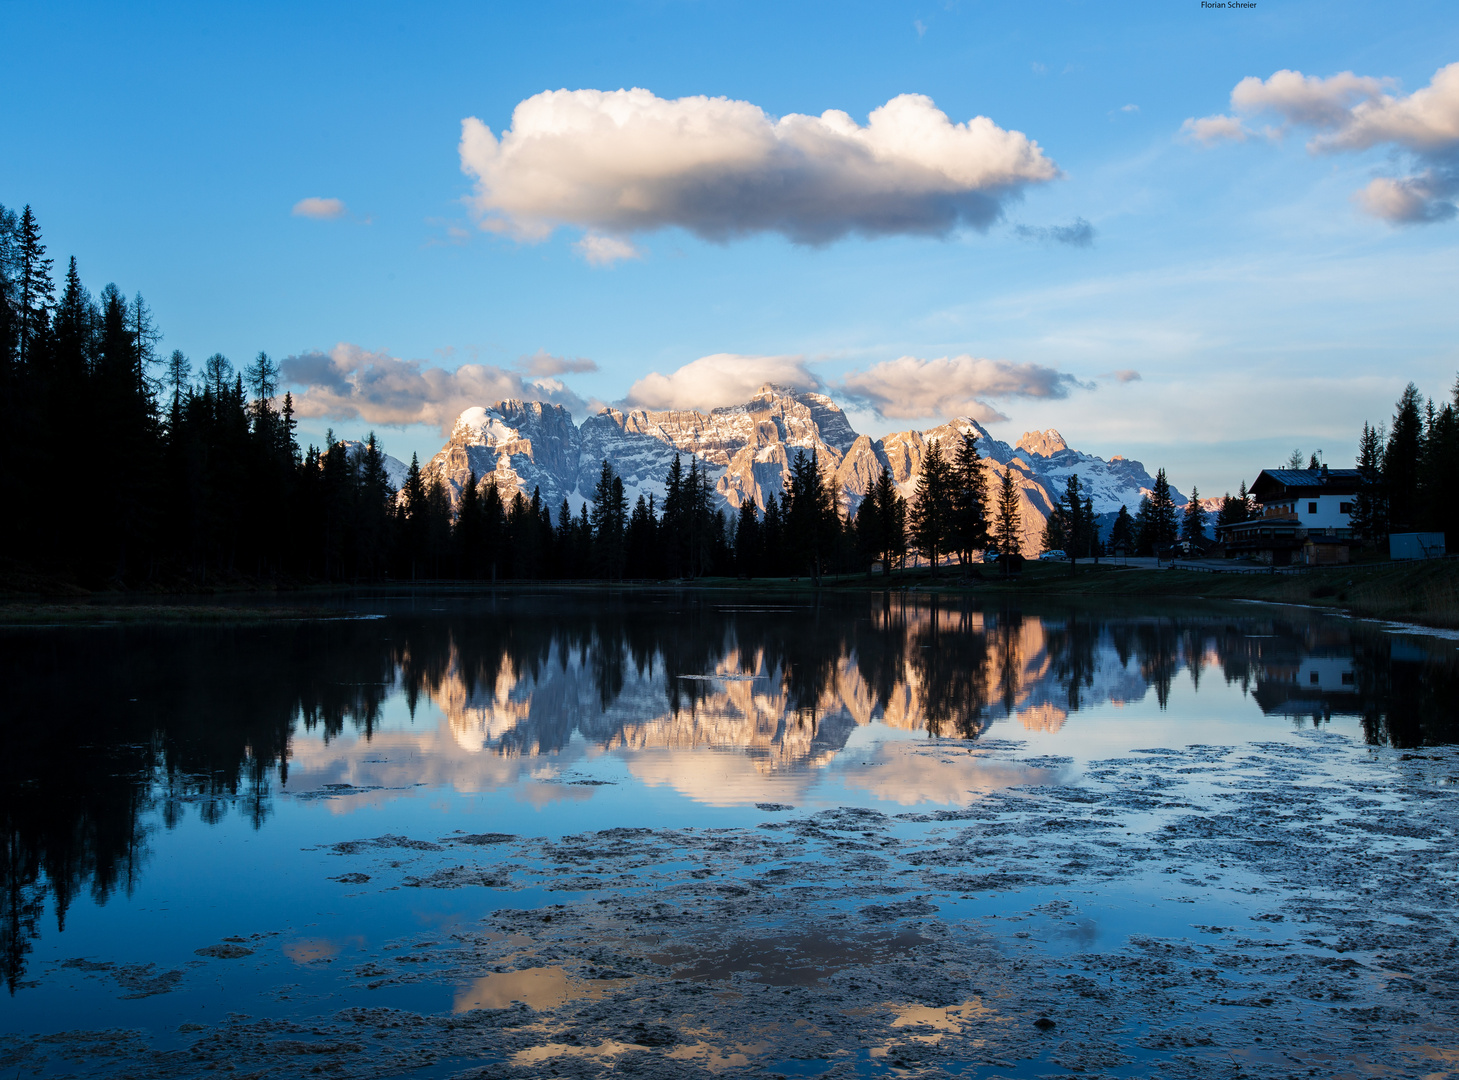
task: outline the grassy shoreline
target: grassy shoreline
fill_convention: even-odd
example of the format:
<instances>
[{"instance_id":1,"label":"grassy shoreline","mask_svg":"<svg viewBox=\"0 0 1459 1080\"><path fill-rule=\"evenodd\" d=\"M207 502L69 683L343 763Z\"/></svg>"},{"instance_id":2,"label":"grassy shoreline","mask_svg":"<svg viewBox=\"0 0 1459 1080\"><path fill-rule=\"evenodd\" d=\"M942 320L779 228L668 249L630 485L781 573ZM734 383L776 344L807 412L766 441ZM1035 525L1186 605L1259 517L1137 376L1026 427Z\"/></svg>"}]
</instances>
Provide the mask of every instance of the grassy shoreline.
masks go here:
<instances>
[{"instance_id":1,"label":"grassy shoreline","mask_svg":"<svg viewBox=\"0 0 1459 1080\"><path fill-rule=\"evenodd\" d=\"M1356 617L1459 629L1459 560L1410 563L1377 562L1278 575L1213 573L1179 568L1149 569L1087 564L1078 565L1029 563L1019 576L1005 580L989 567L983 577L964 578L954 566L935 576L926 568L894 572L890 577L854 575L823 578L822 589L834 593L890 591L981 598L1002 603L1017 599L1077 600L1114 603L1133 601L1251 601L1301 605ZM482 583L446 581L349 586L304 584L291 588L270 588L244 583L196 592L97 592L70 589L61 595L19 590L0 593L0 626L175 623L234 623L336 618L349 613L328 603L401 592L438 593L604 590L603 582L508 582L493 586ZM607 587L619 592L677 588L741 593L803 595L816 591L809 578L741 580L714 577L690 582L624 582Z\"/></svg>"}]
</instances>

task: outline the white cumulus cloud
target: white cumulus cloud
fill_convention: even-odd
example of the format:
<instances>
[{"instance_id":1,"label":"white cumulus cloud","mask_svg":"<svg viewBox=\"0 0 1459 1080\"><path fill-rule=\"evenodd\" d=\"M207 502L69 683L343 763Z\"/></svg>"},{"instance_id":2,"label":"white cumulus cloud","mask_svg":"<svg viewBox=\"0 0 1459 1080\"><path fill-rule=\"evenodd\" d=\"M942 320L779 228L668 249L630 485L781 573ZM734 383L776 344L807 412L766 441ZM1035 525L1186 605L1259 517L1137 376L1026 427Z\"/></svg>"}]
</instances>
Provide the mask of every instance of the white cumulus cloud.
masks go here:
<instances>
[{"instance_id":1,"label":"white cumulus cloud","mask_svg":"<svg viewBox=\"0 0 1459 1080\"><path fill-rule=\"evenodd\" d=\"M1408 95L1391 93L1395 80L1342 73L1324 78L1281 69L1266 80L1248 76L1231 91L1232 109L1248 114L1275 113L1286 125L1314 129L1307 148L1314 153L1356 152L1386 145L1408 156L1414 168L1407 176L1377 178L1355 196L1357 204L1371 214L1395 224L1435 222L1454 218L1459 194L1459 62L1438 69L1428 85ZM1240 121L1225 115L1187 121L1184 131L1207 142L1246 135Z\"/></svg>"},{"instance_id":2,"label":"white cumulus cloud","mask_svg":"<svg viewBox=\"0 0 1459 1080\"><path fill-rule=\"evenodd\" d=\"M624 404L633 407L661 410L692 410L739 404L749 400L760 386L769 383L788 386L803 390L820 390L823 383L807 366L803 356L751 356L722 353L699 358L666 375L655 372L633 383L625 397Z\"/></svg>"},{"instance_id":3,"label":"white cumulus cloud","mask_svg":"<svg viewBox=\"0 0 1459 1080\"><path fill-rule=\"evenodd\" d=\"M621 238L595 233L588 233L572 246L590 266L609 266L619 261L642 258L642 254L632 242Z\"/></svg>"},{"instance_id":4,"label":"white cumulus cloud","mask_svg":"<svg viewBox=\"0 0 1459 1080\"><path fill-rule=\"evenodd\" d=\"M864 126L839 109L816 116L791 114L775 119L750 102L700 96L668 100L643 89L608 90L545 91L519 103L500 138L474 116L463 121L459 152L463 170L476 181L473 203L484 227L530 241L542 240L563 224L589 230L583 253L591 261L610 239L666 227L680 227L716 242L756 232L777 232L798 243L824 244L852 233L945 235L959 227L987 228L1026 186L1056 179L1059 170L1034 141L981 115L956 124L925 95L900 95L871 112Z\"/></svg>"},{"instance_id":5,"label":"white cumulus cloud","mask_svg":"<svg viewBox=\"0 0 1459 1080\"><path fill-rule=\"evenodd\" d=\"M1225 115L1219 114L1200 118L1188 118L1183 124L1181 130L1182 135L1208 145L1224 141L1244 141L1249 134L1239 119Z\"/></svg>"},{"instance_id":6,"label":"white cumulus cloud","mask_svg":"<svg viewBox=\"0 0 1459 1080\"><path fill-rule=\"evenodd\" d=\"M294 399L296 412L303 417L319 417L342 420L355 419L382 425L436 424L447 435L461 412L473 406L491 406L504 399L532 400L561 405L581 418L586 409L585 402L559 379L545 375L527 379L521 373L483 364L465 364L453 370L425 366L418 360L402 360L382 351L370 351L349 343L340 343L328 352L315 351L289 356L280 364L284 382L304 388ZM531 357L528 366L546 372L553 370L552 358ZM562 361L556 371L589 369L572 367L573 361Z\"/></svg>"},{"instance_id":7,"label":"white cumulus cloud","mask_svg":"<svg viewBox=\"0 0 1459 1080\"><path fill-rule=\"evenodd\" d=\"M1008 397L1064 398L1078 383L1073 377L1043 365L981 358L965 355L928 359L907 356L879 363L864 371L847 373L837 387L844 394L867 405L884 418L910 419L967 415L983 423L1006 419L989 401Z\"/></svg>"},{"instance_id":8,"label":"white cumulus cloud","mask_svg":"<svg viewBox=\"0 0 1459 1080\"><path fill-rule=\"evenodd\" d=\"M297 216L323 220L337 219L345 214L346 209L345 203L339 198L307 197L300 200L293 206L292 211L293 216Z\"/></svg>"},{"instance_id":9,"label":"white cumulus cloud","mask_svg":"<svg viewBox=\"0 0 1459 1080\"><path fill-rule=\"evenodd\" d=\"M1280 115L1290 124L1321 127L1342 125L1355 104L1381 94L1385 81L1344 72L1330 77L1304 76L1300 72L1283 69L1264 81L1254 76L1242 79L1232 91L1230 98L1233 109L1246 113L1255 113L1270 110Z\"/></svg>"}]
</instances>

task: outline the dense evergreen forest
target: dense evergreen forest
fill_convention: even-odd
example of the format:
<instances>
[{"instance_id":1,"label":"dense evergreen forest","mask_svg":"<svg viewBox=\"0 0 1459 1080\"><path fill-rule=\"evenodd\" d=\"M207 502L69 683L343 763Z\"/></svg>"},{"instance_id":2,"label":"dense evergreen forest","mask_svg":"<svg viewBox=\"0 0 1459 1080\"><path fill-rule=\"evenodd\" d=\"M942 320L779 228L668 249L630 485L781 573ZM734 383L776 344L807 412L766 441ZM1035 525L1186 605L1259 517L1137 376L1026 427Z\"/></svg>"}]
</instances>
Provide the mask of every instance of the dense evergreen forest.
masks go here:
<instances>
[{"instance_id":1,"label":"dense evergreen forest","mask_svg":"<svg viewBox=\"0 0 1459 1080\"><path fill-rule=\"evenodd\" d=\"M781 496L731 516L714 509L710 481L695 460L675 462L665 479L666 498L627 505L621 480L606 461L590 505L549 507L537 495L470 483L455 507L439 478L425 479L414 459L402 491L387 482L383 448L373 434L360 444L327 437L324 447L298 446L291 395L277 393L278 367L262 352L241 370L219 353L196 368L180 351L160 352L161 335L143 298L107 285L95 297L84 287L73 257L58 284L36 218L28 206L18 213L0 206L0 480L9 496L12 526L0 535L0 556L11 565L92 587L244 581L366 581L387 579L657 579L728 575L820 575L905 560L909 552L976 562L990 540L1011 554L1020 548L1016 500L1009 482L991 516L985 508L983 468L970 440L951 462L930 454L912 510L884 473L854 520L843 514L816 457L797 454Z\"/></svg>"},{"instance_id":2,"label":"dense evergreen forest","mask_svg":"<svg viewBox=\"0 0 1459 1080\"><path fill-rule=\"evenodd\" d=\"M913 554L937 566L955 558L964 573L991 549L1013 561L1024 546L1015 480L985 471L974 440L928 450L913 498L903 499L885 468L853 516L844 512L816 456L797 452L781 495L730 514L715 509L709 477L695 459L675 461L665 478L665 499L627 503L622 482L606 460L593 497L579 509L546 506L538 495L469 482L456 506L439 478L425 478L415 460L399 493L387 480L383 447L372 433L363 443L327 437L323 446L299 446L291 394L278 395L278 366L262 351L241 369L216 352L197 367L179 351L160 351L162 336L144 299L107 284L95 297L84 287L74 257L58 280L31 208L17 213L0 205L0 482L7 494L11 527L0 531L0 567L17 580L33 574L86 587L193 586L232 581L245 583L446 579L677 579L727 575L810 577L903 565ZM1367 545L1381 550L1389 531L1432 530L1459 536L1459 385L1451 402L1426 401L1410 383L1388 428L1365 425L1358 464L1367 481L1355 505L1354 526ZM1047 522L1041 547L1086 559L1114 550L1147 555L1206 540L1208 524L1195 490L1181 513L1163 468L1133 516L1125 506L1105 530L1075 475ZM1216 524L1239 521L1257 512L1243 485L1222 500Z\"/></svg>"}]
</instances>

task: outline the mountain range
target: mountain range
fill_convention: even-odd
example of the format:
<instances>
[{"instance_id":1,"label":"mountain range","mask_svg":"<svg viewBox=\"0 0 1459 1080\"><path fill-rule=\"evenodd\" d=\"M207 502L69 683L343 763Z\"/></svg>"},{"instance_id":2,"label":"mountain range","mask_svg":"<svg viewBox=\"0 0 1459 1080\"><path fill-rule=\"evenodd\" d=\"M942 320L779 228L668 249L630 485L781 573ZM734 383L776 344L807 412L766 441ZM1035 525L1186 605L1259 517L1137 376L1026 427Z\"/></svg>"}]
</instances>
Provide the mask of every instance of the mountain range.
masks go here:
<instances>
[{"instance_id":1,"label":"mountain range","mask_svg":"<svg viewBox=\"0 0 1459 1080\"><path fill-rule=\"evenodd\" d=\"M779 492L797 450L814 451L831 477L843 511L853 513L885 464L903 496L912 497L924 455L932 442L945 442L950 453L964 433L972 433L988 468L990 492L1006 472L1013 475L1022 514L1025 555L1036 555L1047 515L1063 493L1069 474L1078 474L1098 514L1110 520L1123 504L1133 512L1155 481L1140 462L1118 456L1106 459L1071 449L1055 430L1025 433L1015 446L995 439L977 422L965 416L929 429L898 432L874 439L854 431L840 407L824 395L767 383L747 403L704 411L604 410L576 425L566 408L548 403L510 400L464 410L442 449L421 469L426 480L439 475L455 501L472 471L481 483L491 476L507 501L519 490L529 498L535 488L555 514L564 500L576 511L591 496L605 458L622 479L630 505L641 495L663 501L665 477L676 453L683 456L686 472L691 455L710 476L719 506L736 511L747 499L763 509L768 495ZM1186 500L1172 491L1177 506Z\"/></svg>"}]
</instances>

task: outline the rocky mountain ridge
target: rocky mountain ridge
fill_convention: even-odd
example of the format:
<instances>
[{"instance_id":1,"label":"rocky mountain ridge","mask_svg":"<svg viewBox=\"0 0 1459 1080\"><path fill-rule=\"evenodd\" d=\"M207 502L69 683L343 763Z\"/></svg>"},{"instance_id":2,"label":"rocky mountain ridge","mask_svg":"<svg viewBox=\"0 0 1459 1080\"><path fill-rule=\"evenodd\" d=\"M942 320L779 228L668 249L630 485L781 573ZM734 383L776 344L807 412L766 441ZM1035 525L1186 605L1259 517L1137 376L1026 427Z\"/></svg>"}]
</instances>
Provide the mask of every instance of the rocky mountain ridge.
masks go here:
<instances>
[{"instance_id":1,"label":"rocky mountain ridge","mask_svg":"<svg viewBox=\"0 0 1459 1080\"><path fill-rule=\"evenodd\" d=\"M492 477L506 500L538 490L555 515L564 500L575 511L591 496L605 458L622 478L630 505L641 495L663 501L665 476L676 454L691 457L709 474L719 505L733 511L749 500L762 509L771 493L778 495L797 451L815 452L832 481L844 512L854 512L885 464L903 496L912 497L926 451L936 441L953 448L965 433L974 434L989 471L990 490L1011 472L1018 490L1026 554L1036 553L1046 518L1074 472L1091 493L1097 513L1111 513L1126 504L1132 512L1153 481L1141 463L1117 456L1108 460L1070 449L1056 430L1026 433L1015 447L995 439L972 418L961 417L934 428L898 432L876 439L854 432L841 408L824 395L766 383L747 403L700 412L605 409L576 426L566 408L545 403L508 400L463 411L444 447L421 470L426 477L440 476L455 500L473 470L480 484Z\"/></svg>"}]
</instances>

